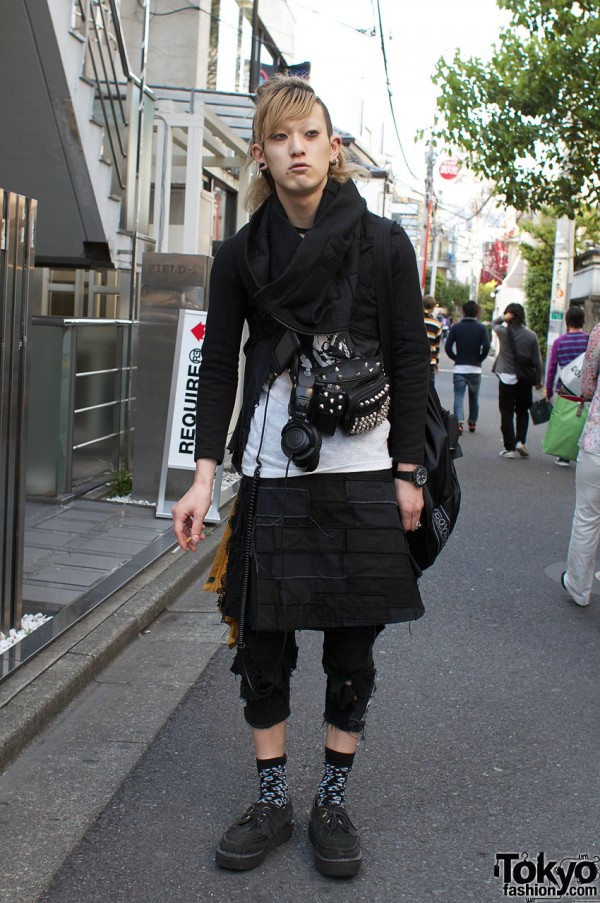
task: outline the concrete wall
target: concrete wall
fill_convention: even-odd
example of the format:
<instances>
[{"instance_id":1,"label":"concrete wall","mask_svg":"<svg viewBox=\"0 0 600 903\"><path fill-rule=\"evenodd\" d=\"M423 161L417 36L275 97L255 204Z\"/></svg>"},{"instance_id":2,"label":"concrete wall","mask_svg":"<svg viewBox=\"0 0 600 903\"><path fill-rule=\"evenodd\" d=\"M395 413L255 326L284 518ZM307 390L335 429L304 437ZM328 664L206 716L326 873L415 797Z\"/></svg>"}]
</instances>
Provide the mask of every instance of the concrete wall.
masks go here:
<instances>
[{"instance_id":1,"label":"concrete wall","mask_svg":"<svg viewBox=\"0 0 600 903\"><path fill-rule=\"evenodd\" d=\"M160 0L160 15L151 15L148 57L147 82L151 84L206 88L206 69L210 24L210 0L200 0L200 10L191 7L186 10L180 0ZM121 0L121 17L130 59L135 72L139 69L137 62L140 58L144 16L144 11L135 0Z\"/></svg>"}]
</instances>

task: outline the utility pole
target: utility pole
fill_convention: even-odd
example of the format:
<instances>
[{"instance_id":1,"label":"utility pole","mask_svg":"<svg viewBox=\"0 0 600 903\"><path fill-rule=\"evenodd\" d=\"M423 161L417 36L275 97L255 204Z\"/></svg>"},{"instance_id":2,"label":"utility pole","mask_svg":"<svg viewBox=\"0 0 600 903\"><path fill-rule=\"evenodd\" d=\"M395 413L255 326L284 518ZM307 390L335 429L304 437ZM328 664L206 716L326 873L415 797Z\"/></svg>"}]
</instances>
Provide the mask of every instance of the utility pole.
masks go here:
<instances>
[{"instance_id":1,"label":"utility pole","mask_svg":"<svg viewBox=\"0 0 600 903\"><path fill-rule=\"evenodd\" d=\"M439 225L434 225L433 230L434 239L432 257L432 265L430 279L429 294L435 297L437 272L439 257L440 235L441 230Z\"/></svg>"},{"instance_id":2,"label":"utility pole","mask_svg":"<svg viewBox=\"0 0 600 903\"><path fill-rule=\"evenodd\" d=\"M426 275L426 267L428 247L431 224L433 204L433 176L434 156L432 143L427 146L426 159L427 168L426 172L425 195L421 220L419 229L420 241L420 255L418 261L418 265L421 287L423 292L425 291Z\"/></svg>"}]
</instances>

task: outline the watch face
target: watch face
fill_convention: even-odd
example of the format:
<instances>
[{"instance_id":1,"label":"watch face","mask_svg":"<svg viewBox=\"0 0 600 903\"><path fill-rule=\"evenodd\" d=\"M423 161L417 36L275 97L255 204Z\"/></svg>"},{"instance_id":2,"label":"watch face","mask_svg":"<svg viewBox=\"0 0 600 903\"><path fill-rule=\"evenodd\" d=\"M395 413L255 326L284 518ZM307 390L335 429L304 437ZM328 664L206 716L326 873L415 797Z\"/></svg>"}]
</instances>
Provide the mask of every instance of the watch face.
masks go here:
<instances>
[{"instance_id":1,"label":"watch face","mask_svg":"<svg viewBox=\"0 0 600 903\"><path fill-rule=\"evenodd\" d=\"M414 482L416 486L421 487L425 485L427 481L427 470L424 466L420 466L415 469L414 474Z\"/></svg>"}]
</instances>

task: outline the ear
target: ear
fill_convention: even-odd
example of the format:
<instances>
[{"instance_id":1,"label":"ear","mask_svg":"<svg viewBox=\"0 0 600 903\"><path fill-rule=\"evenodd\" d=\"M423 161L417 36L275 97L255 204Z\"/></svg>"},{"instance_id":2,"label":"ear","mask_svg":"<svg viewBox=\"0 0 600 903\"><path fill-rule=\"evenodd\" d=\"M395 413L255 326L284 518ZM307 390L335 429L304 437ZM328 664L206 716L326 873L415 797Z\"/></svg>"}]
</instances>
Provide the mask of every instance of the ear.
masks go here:
<instances>
[{"instance_id":1,"label":"ear","mask_svg":"<svg viewBox=\"0 0 600 903\"><path fill-rule=\"evenodd\" d=\"M342 144L341 138L337 135L333 135L330 140L330 148L331 152L330 161L337 160Z\"/></svg>"},{"instance_id":2,"label":"ear","mask_svg":"<svg viewBox=\"0 0 600 903\"><path fill-rule=\"evenodd\" d=\"M252 145L251 152L253 158L259 167L266 167L266 162L261 145L257 143Z\"/></svg>"}]
</instances>

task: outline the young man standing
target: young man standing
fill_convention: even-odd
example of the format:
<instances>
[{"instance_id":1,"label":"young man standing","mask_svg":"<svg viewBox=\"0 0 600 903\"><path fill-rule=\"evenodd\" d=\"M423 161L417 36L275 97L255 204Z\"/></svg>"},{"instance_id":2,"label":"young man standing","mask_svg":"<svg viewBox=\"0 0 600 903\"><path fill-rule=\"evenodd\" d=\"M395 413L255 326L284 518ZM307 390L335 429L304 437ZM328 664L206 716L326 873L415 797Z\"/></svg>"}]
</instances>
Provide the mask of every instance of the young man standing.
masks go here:
<instances>
[{"instance_id":1,"label":"young man standing","mask_svg":"<svg viewBox=\"0 0 600 903\"><path fill-rule=\"evenodd\" d=\"M537 337L534 332L525 326L525 310L521 304L514 302L507 305L503 315L492 321L492 327L499 340L500 348L492 369L499 379L499 405L501 420L501 430L504 446L499 456L509 459L525 458L529 457L526 441L529 421L529 412L532 402L532 387L541 388L543 366ZM525 358L530 361L534 374L529 378L524 378L520 373L522 368L517 357Z\"/></svg>"},{"instance_id":2,"label":"young man standing","mask_svg":"<svg viewBox=\"0 0 600 903\"><path fill-rule=\"evenodd\" d=\"M290 714L290 679L297 661L296 629L323 632L323 668L326 674L324 771L313 801L308 829L318 870L327 875L344 878L358 873L362 858L360 837L345 808L346 787L375 685L374 644L385 624L415 619L424 612L404 532L419 529L427 471L423 465L430 352L423 321L422 297L414 252L405 231L395 225L391 233L393 359L390 373L383 372L374 267L375 215L369 213L352 180L361 171L349 160L323 103L303 78L275 76L258 89L251 156L259 171L249 190L250 222L220 247L212 267L208 318L198 390L194 485L173 508L174 527L181 549L193 551L205 537L203 521L210 504L214 470L223 457L236 397L239 351L246 324L249 331L241 413L228 447L242 478L232 519L219 606L224 617L238 626L237 652L231 670L239 676L245 719L251 730L259 779L258 798L225 832L216 849L217 865L240 871L258 866L273 848L290 839L294 825L286 768L286 724Z\"/></svg>"},{"instance_id":3,"label":"young man standing","mask_svg":"<svg viewBox=\"0 0 600 903\"><path fill-rule=\"evenodd\" d=\"M459 431L463 433L465 391L468 390L469 406L468 430L475 433L479 410L479 395L483 360L487 357L490 349L490 343L487 330L477 319L479 312L479 307L476 302L470 300L463 304L463 317L460 322L451 327L445 345L446 354L454 361L453 385L454 389L454 412L459 422Z\"/></svg>"}]
</instances>

